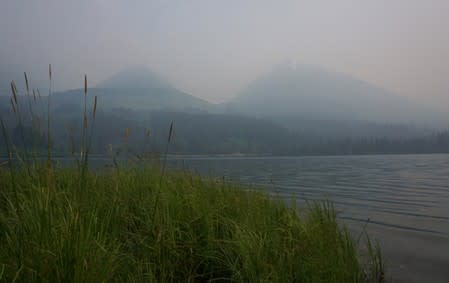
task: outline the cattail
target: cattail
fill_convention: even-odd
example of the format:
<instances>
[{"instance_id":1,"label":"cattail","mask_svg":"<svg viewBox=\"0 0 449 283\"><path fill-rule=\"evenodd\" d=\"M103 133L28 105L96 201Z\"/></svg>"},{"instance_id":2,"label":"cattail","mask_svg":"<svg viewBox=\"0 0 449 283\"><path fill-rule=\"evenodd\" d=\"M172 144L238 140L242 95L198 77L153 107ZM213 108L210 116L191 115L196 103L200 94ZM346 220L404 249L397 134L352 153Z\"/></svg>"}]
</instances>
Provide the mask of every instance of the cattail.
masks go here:
<instances>
[{"instance_id":1,"label":"cattail","mask_svg":"<svg viewBox=\"0 0 449 283\"><path fill-rule=\"evenodd\" d=\"M29 92L29 84L26 72L24 72L25 81L26 85L26 90L28 94Z\"/></svg>"},{"instance_id":2,"label":"cattail","mask_svg":"<svg viewBox=\"0 0 449 283\"><path fill-rule=\"evenodd\" d=\"M86 130L88 126L88 124L87 117L85 114L84 119L83 126Z\"/></svg>"},{"instance_id":3,"label":"cattail","mask_svg":"<svg viewBox=\"0 0 449 283\"><path fill-rule=\"evenodd\" d=\"M16 105L17 103L17 90L16 85L14 81L14 80L10 82L12 83L10 83L13 96L13 98Z\"/></svg>"},{"instance_id":4,"label":"cattail","mask_svg":"<svg viewBox=\"0 0 449 283\"><path fill-rule=\"evenodd\" d=\"M150 137L151 132L150 129L147 129L146 134L147 137Z\"/></svg>"},{"instance_id":5,"label":"cattail","mask_svg":"<svg viewBox=\"0 0 449 283\"><path fill-rule=\"evenodd\" d=\"M16 113L15 103L14 102L12 97L10 101L11 101L12 109L13 107L13 112Z\"/></svg>"},{"instance_id":6,"label":"cattail","mask_svg":"<svg viewBox=\"0 0 449 283\"><path fill-rule=\"evenodd\" d=\"M173 120L170 125L169 133L168 138L168 143L170 143L173 135Z\"/></svg>"},{"instance_id":7,"label":"cattail","mask_svg":"<svg viewBox=\"0 0 449 283\"><path fill-rule=\"evenodd\" d=\"M49 78L51 82L52 77L52 73L51 64L49 64Z\"/></svg>"},{"instance_id":8,"label":"cattail","mask_svg":"<svg viewBox=\"0 0 449 283\"><path fill-rule=\"evenodd\" d=\"M96 115L97 103L97 96L95 96L94 99L93 113L93 117L94 119Z\"/></svg>"}]
</instances>

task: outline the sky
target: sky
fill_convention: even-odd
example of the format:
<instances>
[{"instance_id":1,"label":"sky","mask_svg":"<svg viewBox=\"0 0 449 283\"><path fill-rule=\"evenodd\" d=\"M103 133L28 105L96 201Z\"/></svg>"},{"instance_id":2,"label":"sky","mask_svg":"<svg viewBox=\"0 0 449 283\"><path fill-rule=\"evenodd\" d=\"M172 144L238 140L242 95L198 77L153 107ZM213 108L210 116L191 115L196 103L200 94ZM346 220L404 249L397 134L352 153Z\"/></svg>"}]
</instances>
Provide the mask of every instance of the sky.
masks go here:
<instances>
[{"instance_id":1,"label":"sky","mask_svg":"<svg viewBox=\"0 0 449 283\"><path fill-rule=\"evenodd\" d=\"M265 0L84 0L71 1L57 0L0 0L0 85L24 70L30 74L32 83L42 84L46 79L48 64L52 63L55 89L79 88L83 86L83 74L87 73L90 84L94 85L122 69L134 66L146 66L170 80L177 88L212 102L221 102L233 98L249 83L261 75L268 72L281 62L293 61L349 74L397 93L427 103L437 103L441 97L449 98L449 0L313 0L309 1Z\"/></svg>"}]
</instances>

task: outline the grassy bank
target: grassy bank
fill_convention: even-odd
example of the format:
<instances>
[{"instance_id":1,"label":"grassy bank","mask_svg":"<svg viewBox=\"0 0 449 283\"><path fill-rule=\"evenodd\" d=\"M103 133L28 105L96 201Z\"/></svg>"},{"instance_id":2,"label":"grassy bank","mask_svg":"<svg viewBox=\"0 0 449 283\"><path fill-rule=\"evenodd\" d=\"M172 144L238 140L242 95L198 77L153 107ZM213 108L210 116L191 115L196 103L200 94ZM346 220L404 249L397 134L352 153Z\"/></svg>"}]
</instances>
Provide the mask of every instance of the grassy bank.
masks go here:
<instances>
[{"instance_id":1,"label":"grassy bank","mask_svg":"<svg viewBox=\"0 0 449 283\"><path fill-rule=\"evenodd\" d=\"M287 207L282 200L221 181L200 178L187 172L170 172L162 176L158 167L143 167L124 170L114 169L90 172L74 169L50 169L43 167L32 167L30 176L25 169L14 169L13 174L4 168L0 170L1 207L0 216L0 277L2 281L43 282L53 281L74 282L141 281L175 282L183 281L292 282L380 282L383 272L378 254L373 251L362 257L358 254L359 248L347 232L338 226L331 205L312 205L306 208Z\"/></svg>"},{"instance_id":2,"label":"grassy bank","mask_svg":"<svg viewBox=\"0 0 449 283\"><path fill-rule=\"evenodd\" d=\"M84 107L81 136L77 144L71 135L72 156L80 155L75 168L59 168L54 166L51 128L50 98L51 94L51 66L49 66L50 83L47 110L38 115L34 113L26 75L26 96L20 97L14 82L11 82L12 95L11 100L12 111L17 119L17 126L8 130L1 116L0 123L7 163L0 164L0 281L11 282L180 282L234 281L239 282L383 282L383 267L379 250L368 243L365 255L360 255L360 248L347 231L337 224L334 210L329 203L315 204L302 208L287 206L283 200L244 187L226 183L222 180L204 179L185 171L165 172L165 160L161 168L151 164L120 168L117 164L111 147L111 156L116 166L98 171L88 169L88 161L94 129L97 101L95 96L92 111L87 111L87 78L84 79ZM27 99L31 116L32 141L26 138L21 99ZM43 165L37 156L41 151L35 139L44 135L47 140L47 160ZM17 129L21 143L15 146L11 141L11 129ZM166 159L173 132L173 121L170 125L165 154ZM129 127L123 137L125 148L129 135Z\"/></svg>"}]
</instances>

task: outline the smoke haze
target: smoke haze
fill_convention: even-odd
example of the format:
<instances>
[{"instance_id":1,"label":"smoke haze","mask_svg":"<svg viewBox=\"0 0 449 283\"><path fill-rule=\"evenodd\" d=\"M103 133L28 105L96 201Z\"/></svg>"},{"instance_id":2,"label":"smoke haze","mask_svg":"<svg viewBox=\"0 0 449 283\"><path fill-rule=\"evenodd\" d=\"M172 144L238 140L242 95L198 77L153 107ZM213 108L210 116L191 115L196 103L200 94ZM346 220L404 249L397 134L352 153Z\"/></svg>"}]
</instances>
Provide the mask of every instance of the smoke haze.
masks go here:
<instances>
[{"instance_id":1,"label":"smoke haze","mask_svg":"<svg viewBox=\"0 0 449 283\"><path fill-rule=\"evenodd\" d=\"M31 81L41 84L45 83L48 63L52 63L55 71L55 87L60 90L82 86L82 75L87 72L92 84L100 82L122 69L137 65L146 66L167 78L178 88L212 102L226 101L237 95L246 85L281 62L289 61L319 66L334 71L346 73L402 95L411 97L424 103L437 104L440 98L449 97L449 19L445 14L449 9L449 2L445 0L428 0L364 1L352 0L330 1L243 1L239 0L221 1L146 1L90 0L70 1L48 0L3 0L0 11L0 29L1 47L0 88L23 71L31 72Z\"/></svg>"}]
</instances>

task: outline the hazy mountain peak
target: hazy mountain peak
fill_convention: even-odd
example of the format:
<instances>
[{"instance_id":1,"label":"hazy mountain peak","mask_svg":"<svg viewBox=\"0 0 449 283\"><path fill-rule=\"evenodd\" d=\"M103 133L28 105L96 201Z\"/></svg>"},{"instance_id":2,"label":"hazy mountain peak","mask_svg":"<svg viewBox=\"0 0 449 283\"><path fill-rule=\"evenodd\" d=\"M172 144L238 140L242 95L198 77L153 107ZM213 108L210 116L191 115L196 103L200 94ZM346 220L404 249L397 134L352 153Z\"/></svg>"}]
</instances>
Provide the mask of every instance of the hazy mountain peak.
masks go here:
<instances>
[{"instance_id":1,"label":"hazy mountain peak","mask_svg":"<svg viewBox=\"0 0 449 283\"><path fill-rule=\"evenodd\" d=\"M279 65L270 72L260 77L253 82L237 97L233 100L229 107L235 111L260 116L298 116L316 119L359 120L364 120L386 122L397 122L422 121L428 118L423 108L410 102L407 98L396 94L378 86L346 74L327 70L319 67L296 63L287 62Z\"/></svg>"},{"instance_id":2,"label":"hazy mountain peak","mask_svg":"<svg viewBox=\"0 0 449 283\"><path fill-rule=\"evenodd\" d=\"M109 110L122 108L126 109L140 111L163 109L190 111L202 111L208 107L208 103L203 100L177 89L158 74L148 68L139 66L123 70L113 75L109 78L92 88L88 91L90 97L98 97L101 102L101 108ZM57 103L62 104L69 104L76 105L80 102L79 97L82 97L83 89L76 89L54 94L53 104L58 99Z\"/></svg>"},{"instance_id":3,"label":"hazy mountain peak","mask_svg":"<svg viewBox=\"0 0 449 283\"><path fill-rule=\"evenodd\" d=\"M158 74L150 69L146 67L142 66L138 66L126 69L125 69L113 75L109 78L105 80L97 85L98 88L128 89L161 89L172 88L172 85L168 81Z\"/></svg>"}]
</instances>

